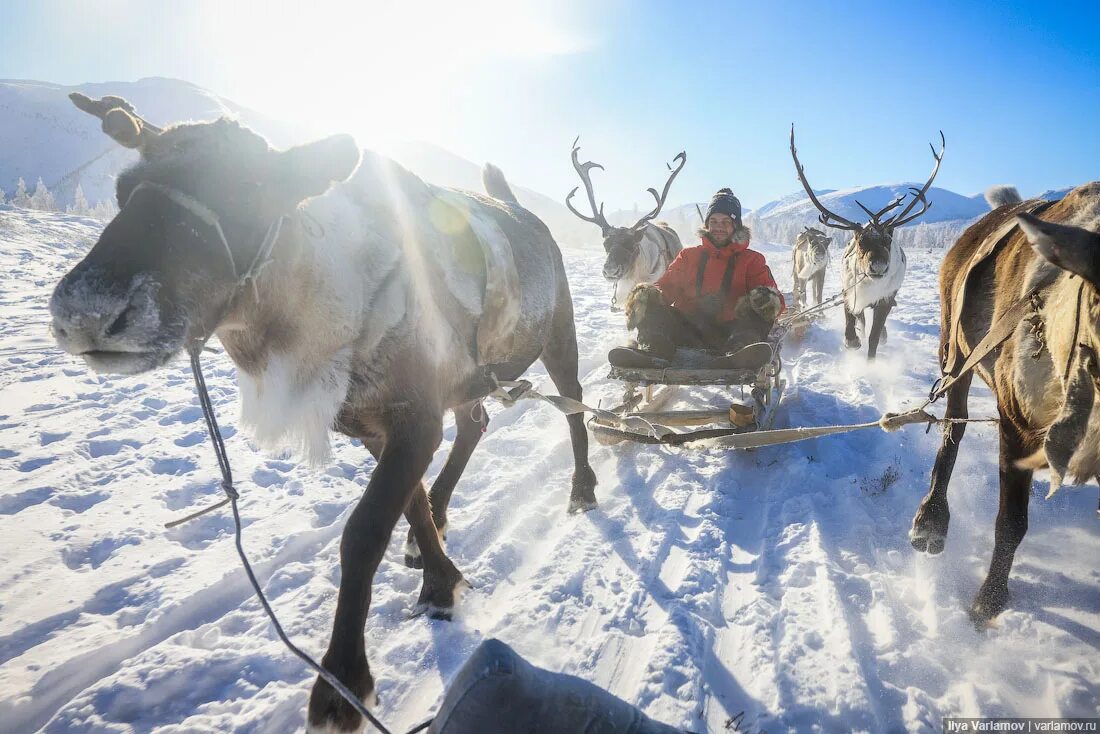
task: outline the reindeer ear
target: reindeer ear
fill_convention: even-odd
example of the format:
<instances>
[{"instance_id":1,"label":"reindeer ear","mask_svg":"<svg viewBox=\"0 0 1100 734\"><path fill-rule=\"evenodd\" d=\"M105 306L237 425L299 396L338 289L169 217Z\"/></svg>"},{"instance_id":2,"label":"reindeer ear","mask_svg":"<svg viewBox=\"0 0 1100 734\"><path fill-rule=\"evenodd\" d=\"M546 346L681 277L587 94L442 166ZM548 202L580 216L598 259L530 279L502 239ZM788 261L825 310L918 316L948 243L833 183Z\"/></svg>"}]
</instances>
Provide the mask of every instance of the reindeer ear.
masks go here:
<instances>
[{"instance_id":1,"label":"reindeer ear","mask_svg":"<svg viewBox=\"0 0 1100 734\"><path fill-rule=\"evenodd\" d=\"M275 188L285 197L286 201L295 205L308 198L321 195L327 191L333 183L344 181L352 174L360 160L360 150L350 135L335 135L324 139L305 144L277 153Z\"/></svg>"},{"instance_id":2,"label":"reindeer ear","mask_svg":"<svg viewBox=\"0 0 1100 734\"><path fill-rule=\"evenodd\" d=\"M1100 235L1084 228L1064 225L1045 221L1026 213L1022 213L1017 216L1018 223L1033 248L1044 258L1060 268L1081 276L1096 286L1100 288Z\"/></svg>"}]
</instances>

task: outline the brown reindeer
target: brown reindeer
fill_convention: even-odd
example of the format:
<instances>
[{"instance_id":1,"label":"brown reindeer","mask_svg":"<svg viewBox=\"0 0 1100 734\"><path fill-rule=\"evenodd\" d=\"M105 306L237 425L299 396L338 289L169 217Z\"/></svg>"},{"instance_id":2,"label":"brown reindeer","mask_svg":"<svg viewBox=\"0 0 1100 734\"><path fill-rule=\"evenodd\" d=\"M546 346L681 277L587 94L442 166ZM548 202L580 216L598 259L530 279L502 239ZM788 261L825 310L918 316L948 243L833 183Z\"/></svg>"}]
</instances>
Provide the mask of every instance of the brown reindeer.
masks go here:
<instances>
[{"instance_id":1,"label":"brown reindeer","mask_svg":"<svg viewBox=\"0 0 1100 734\"><path fill-rule=\"evenodd\" d=\"M117 179L118 212L86 257L58 282L50 304L53 331L60 346L99 372L131 374L160 367L182 350L195 350L216 334L239 370L244 415L263 444L296 444L311 459L326 457L330 429L361 439L377 461L363 495L347 521L340 547L341 577L332 635L322 664L366 701L375 689L363 641L373 576L400 515L408 518L424 572L419 601L434 616L449 616L462 577L441 546L447 502L488 421L479 403L493 388L490 372L501 380L515 379L540 358L561 394L581 399L572 305L560 252L545 224L519 205L500 171L488 165L484 181L490 197L432 187L386 158L360 151L350 137L339 135L283 151L272 150L262 137L229 120L156 128L135 115L124 99L73 97L76 105L102 119L104 130L118 142L141 152L141 160ZM518 318L501 326L510 354L495 363L479 363L480 326L494 315L485 295L490 272L481 256L486 238L511 253L518 279ZM312 730L356 731L361 717L320 679L310 697L308 720ZM575 463L569 511L586 510L596 505L585 427L579 414L568 418ZM454 411L458 431L448 459L428 496L420 483L442 438L443 415L449 409Z\"/></svg>"},{"instance_id":2,"label":"brown reindeer","mask_svg":"<svg viewBox=\"0 0 1100 734\"><path fill-rule=\"evenodd\" d=\"M1007 317L1016 324L1008 339L979 362L975 370L996 395L999 417L1000 504L995 526L995 543L989 571L969 610L974 623L983 624L1004 610L1009 596L1007 584L1015 553L1026 532L1033 469L1050 467L1052 493L1067 475L1083 480L1100 475L1100 410L1093 410L1100 381L1096 350L1100 347L1100 181L1076 188L1058 203L1022 202L1015 189L997 188L986 196L995 209L969 228L948 253L940 269L941 321L941 357L946 365L956 355L967 355L1015 304L1035 293L1035 309L1029 318ZM947 424L931 476L931 486L914 517L910 538L915 549L935 555L943 551L949 523L947 488L966 424ZM967 400L973 372L952 383L947 392L946 418L967 418Z\"/></svg>"},{"instance_id":3,"label":"brown reindeer","mask_svg":"<svg viewBox=\"0 0 1100 734\"><path fill-rule=\"evenodd\" d=\"M815 305L821 305L826 270L830 260L828 248L833 240L818 228L806 227L797 236L792 255L794 300L794 310L802 310L809 306L808 288L812 284L814 293Z\"/></svg>"},{"instance_id":4,"label":"brown reindeer","mask_svg":"<svg viewBox=\"0 0 1100 734\"><path fill-rule=\"evenodd\" d=\"M599 226L607 255L602 271L604 278L614 284L613 307L621 308L632 289L638 284L655 282L667 269L683 248L680 238L667 223L653 221L663 207L673 181L686 163L686 155L683 151L675 157L676 167L669 166L670 174L660 195L654 188L647 189L657 202L655 208L629 227L614 227L604 217L602 203L597 207L590 171L594 168L603 170L600 164L593 162L580 163L578 158L579 148L575 139L571 155L573 165L584 185L592 214L588 217L576 209L570 201L580 187L575 187L568 195L565 202L568 209L582 220Z\"/></svg>"},{"instance_id":5,"label":"brown reindeer","mask_svg":"<svg viewBox=\"0 0 1100 734\"><path fill-rule=\"evenodd\" d=\"M820 212L819 221L829 227L853 232L852 238L843 254L841 279L845 314L845 347L858 350L862 345L856 329L857 320L861 328L865 323L865 309L872 308L872 324L868 337L868 359L875 359L880 340L885 341L886 335L885 325L888 314L896 303L896 295L902 284L908 263L903 249L892 241L895 229L920 217L932 206L925 196L938 172L945 150L945 140L941 131L941 149L938 155L932 147L935 164L931 174L923 187L909 189L913 197L904 209L884 219L882 218L903 204L906 195L902 194L877 212L873 212L859 202L855 203L870 217L867 223L859 224L829 211L818 199L806 178L804 168L798 159L792 124L790 139L790 148L798 176L811 202ZM909 214L918 202L923 206L915 213Z\"/></svg>"}]
</instances>

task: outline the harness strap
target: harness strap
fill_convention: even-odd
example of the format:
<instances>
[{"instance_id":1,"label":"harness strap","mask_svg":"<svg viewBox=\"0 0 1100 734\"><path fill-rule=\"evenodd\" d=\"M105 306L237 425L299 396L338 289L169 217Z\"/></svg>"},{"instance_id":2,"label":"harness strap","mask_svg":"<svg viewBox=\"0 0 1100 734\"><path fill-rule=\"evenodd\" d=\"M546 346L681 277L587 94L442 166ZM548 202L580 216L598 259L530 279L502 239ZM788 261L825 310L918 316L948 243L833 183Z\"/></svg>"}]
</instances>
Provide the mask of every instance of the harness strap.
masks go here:
<instances>
[{"instance_id":1,"label":"harness strap","mask_svg":"<svg viewBox=\"0 0 1100 734\"><path fill-rule=\"evenodd\" d=\"M123 206L128 205L136 193L141 190L152 191L158 193L197 218L215 231L224 250L234 278L240 287L250 282L253 287L254 297L259 300L258 292L256 288L256 279L264 268L271 262L271 253L280 234L285 215L281 215L271 222L251 262L242 275L239 270L231 248L220 223L220 217L210 208L194 197L178 189L144 179L134 187Z\"/></svg>"},{"instance_id":2,"label":"harness strap","mask_svg":"<svg viewBox=\"0 0 1100 734\"><path fill-rule=\"evenodd\" d=\"M739 255L735 253L730 256L725 268L720 288L720 292L723 297L723 302L730 293L734 274Z\"/></svg>"},{"instance_id":3,"label":"harness strap","mask_svg":"<svg viewBox=\"0 0 1100 734\"><path fill-rule=\"evenodd\" d=\"M697 298L701 298L703 294L703 286L706 269L710 255L709 250L703 249L697 273L696 282L696 294Z\"/></svg>"},{"instance_id":4,"label":"harness strap","mask_svg":"<svg viewBox=\"0 0 1100 734\"><path fill-rule=\"evenodd\" d=\"M944 361L941 367L945 373L956 374L956 364L961 357L959 349L961 326L961 314L963 310L965 297L971 274L977 266L993 257L1007 243L1018 227L1016 217L1020 213L1028 213L1037 216L1051 206L1054 202L1042 200L1037 202L1032 201L1018 203L1012 210L1010 215L983 242L979 250L986 248L989 242L988 249L977 261L968 262L966 266L970 271L963 276L962 286L955 295L951 307L951 322L948 326L950 339L946 354L941 357Z\"/></svg>"},{"instance_id":5,"label":"harness strap","mask_svg":"<svg viewBox=\"0 0 1100 734\"><path fill-rule=\"evenodd\" d=\"M933 402L946 393L952 385L972 370L991 352L1002 344L1015 330L1029 312L1038 310L1038 296L1039 288L1035 288L1019 299L997 319L983 338L970 353L963 365L935 382L929 395L929 402Z\"/></svg>"}]
</instances>

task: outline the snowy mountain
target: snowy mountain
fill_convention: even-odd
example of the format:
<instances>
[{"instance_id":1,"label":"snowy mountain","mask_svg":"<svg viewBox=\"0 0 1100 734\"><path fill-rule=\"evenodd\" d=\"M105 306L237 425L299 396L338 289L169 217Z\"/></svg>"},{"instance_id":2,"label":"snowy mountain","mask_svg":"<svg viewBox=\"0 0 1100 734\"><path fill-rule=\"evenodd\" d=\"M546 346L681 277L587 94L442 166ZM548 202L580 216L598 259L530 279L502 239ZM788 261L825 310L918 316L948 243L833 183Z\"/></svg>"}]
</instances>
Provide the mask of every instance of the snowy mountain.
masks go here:
<instances>
[{"instance_id":1,"label":"snowy mountain","mask_svg":"<svg viewBox=\"0 0 1100 734\"><path fill-rule=\"evenodd\" d=\"M829 191L817 195L824 206L834 213L857 222L867 221L867 216L858 205L857 201L873 211L879 210L900 195L908 193L910 187L920 188L921 183L899 183L887 185L877 185ZM926 196L933 206L918 221L930 224L945 221L971 219L988 211L989 207L982 198L978 200L938 187L931 187ZM761 207L754 212L754 219L761 221L794 218L807 221L816 220L818 211L802 191Z\"/></svg>"},{"instance_id":2,"label":"snowy mountain","mask_svg":"<svg viewBox=\"0 0 1100 734\"><path fill-rule=\"evenodd\" d=\"M95 97L113 94L129 99L143 117L158 125L187 120L204 120L226 115L234 117L264 135L275 145L284 146L296 141L298 137L292 128L187 82L171 79L152 77L133 82L110 82L68 86L36 81L0 80L0 188L9 193L15 190L17 180L22 177L30 188L41 177L61 206L70 203L78 183L91 203L114 198L114 175L138 158L136 153L120 147L104 135L95 119L75 108L67 97L70 92L77 91Z\"/></svg>"},{"instance_id":3,"label":"snowy mountain","mask_svg":"<svg viewBox=\"0 0 1100 734\"><path fill-rule=\"evenodd\" d=\"M941 440L938 430L866 431L749 452L591 443L600 506L589 514L565 516L573 464L566 421L544 402L523 401L511 406L486 402L491 419L451 504L447 550L471 584L450 622L411 617L422 575L402 565L406 522L401 521L376 572L365 636L381 702L375 712L391 730L404 732L437 710L442 692L479 641L500 637L536 665L588 679L662 721L695 732L938 732L943 716L1095 716L1100 698L1100 606L1095 482L1044 501L1046 477L1039 475L1030 507L1030 529L1016 556L1010 607L987 629L976 632L965 611L988 565L997 510L997 432L982 422L968 428L951 487L951 533L942 556L915 554L906 536ZM46 303L55 282L94 242L103 226L91 220L0 205L0 688L0 731L11 734L97 732L288 734L302 731L312 674L279 642L240 568L226 508L168 531L162 523L221 498L218 475L185 358L149 375L99 376L58 350L49 335ZM336 436L332 464L320 470L260 452L239 425L236 372L223 353L207 354L207 378L241 495L245 546L288 634L310 654L325 650L336 602L341 530L363 490L374 462L358 442ZM784 394L776 427L854 424L921 402L938 373L938 251L916 250L889 324L890 340L874 364L841 348L842 313L836 308L783 347ZM575 309L585 403L617 403L623 386L607 378L606 351L626 338L621 315L610 313L598 253L572 252L566 263ZM728 408L731 394L710 386L674 392L667 409ZM976 381L968 405L974 419L996 414L991 393ZM790 251L773 247L767 255L783 289L790 288ZM455 438L449 419L426 479L437 477ZM540 392L555 391L540 364L528 373ZM838 267L827 274L826 294L839 291Z\"/></svg>"},{"instance_id":4,"label":"snowy mountain","mask_svg":"<svg viewBox=\"0 0 1100 734\"><path fill-rule=\"evenodd\" d=\"M933 185L926 194L932 205L923 216L897 231L896 240L907 246L942 247L949 246L975 218L990 210L982 195L969 197ZM778 243L792 244L799 231L807 225L820 227L817 210L804 191L799 191L763 205L746 216L746 223L753 230L755 239ZM869 219L857 203L857 201L873 211L879 210L901 194L907 193L910 187L920 187L922 183L899 183L849 188L838 190L814 190L817 197L826 208L842 217L861 223ZM846 242L851 234L838 230L829 230L836 244Z\"/></svg>"},{"instance_id":5,"label":"snowy mountain","mask_svg":"<svg viewBox=\"0 0 1100 734\"><path fill-rule=\"evenodd\" d=\"M34 81L0 80L0 188L10 199L20 177L31 190L40 177L62 207L71 203L78 183L92 205L103 199L114 200L114 176L138 158L136 153L116 145L103 134L96 120L75 108L66 95L75 90L96 98L110 93L130 100L141 115L157 125L189 120L211 120L223 115L234 117L266 137L274 146L283 147L305 141L308 135L296 127L244 107L193 84L179 80L154 77L132 82L113 82L68 86ZM481 166L434 145L402 142L385 151L423 179L436 184L482 192ZM518 171L504 171L521 202L547 223L562 246L576 245L598 239L598 231L571 215L561 202L514 184Z\"/></svg>"}]
</instances>

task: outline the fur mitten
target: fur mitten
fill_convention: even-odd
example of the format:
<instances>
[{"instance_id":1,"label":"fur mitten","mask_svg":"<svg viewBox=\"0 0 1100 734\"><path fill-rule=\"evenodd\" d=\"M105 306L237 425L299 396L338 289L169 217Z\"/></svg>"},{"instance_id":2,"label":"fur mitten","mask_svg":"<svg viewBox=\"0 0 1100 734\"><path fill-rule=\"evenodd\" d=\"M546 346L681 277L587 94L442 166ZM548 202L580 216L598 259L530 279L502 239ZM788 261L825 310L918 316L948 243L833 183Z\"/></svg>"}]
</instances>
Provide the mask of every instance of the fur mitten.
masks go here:
<instances>
[{"instance_id":1,"label":"fur mitten","mask_svg":"<svg viewBox=\"0 0 1100 734\"><path fill-rule=\"evenodd\" d=\"M629 294L624 307L628 330L637 329L638 334L636 344L642 349L670 360L675 355L676 349L675 333L678 327L672 311L659 288L652 284L637 284Z\"/></svg>"}]
</instances>

